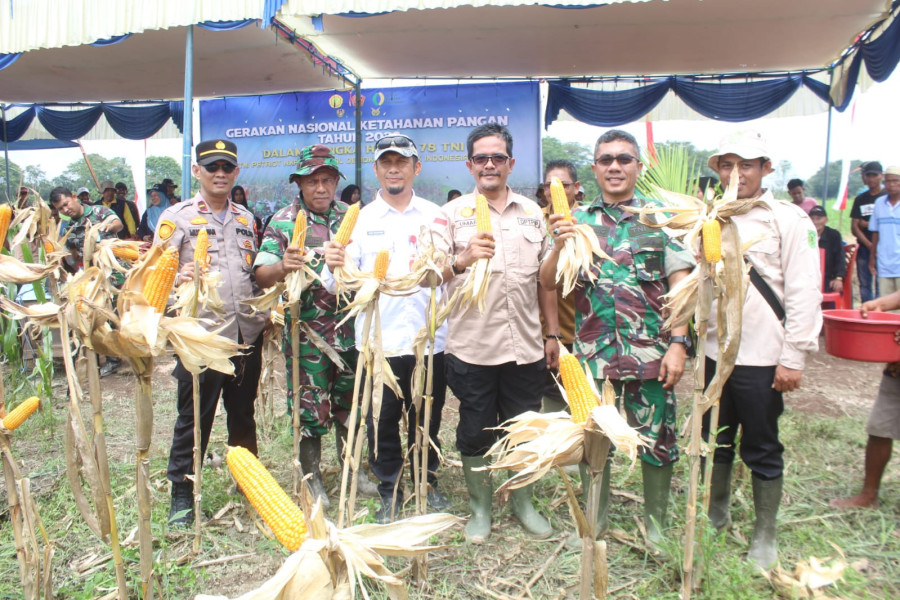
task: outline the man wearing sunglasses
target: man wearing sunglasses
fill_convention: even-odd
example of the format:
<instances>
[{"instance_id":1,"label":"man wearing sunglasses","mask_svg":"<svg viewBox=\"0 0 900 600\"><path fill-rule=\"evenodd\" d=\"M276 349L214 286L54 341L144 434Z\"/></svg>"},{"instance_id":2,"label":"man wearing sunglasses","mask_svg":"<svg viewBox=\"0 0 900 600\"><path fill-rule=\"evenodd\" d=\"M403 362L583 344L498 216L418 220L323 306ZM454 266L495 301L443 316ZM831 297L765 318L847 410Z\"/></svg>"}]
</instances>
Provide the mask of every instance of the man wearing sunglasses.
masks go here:
<instances>
[{"instance_id":1,"label":"man wearing sunglasses","mask_svg":"<svg viewBox=\"0 0 900 600\"><path fill-rule=\"evenodd\" d=\"M779 439L778 420L784 409L783 393L800 388L806 353L816 351L822 324L818 241L815 228L803 209L792 203L776 201L770 190L763 188L763 178L773 171L765 139L756 131L739 131L722 138L717 153L709 158L707 166L717 171L723 184L727 185L734 170L739 173L737 198L759 201L748 212L732 217L742 241L757 240L744 253L745 260L751 265L750 280L743 307L741 338L735 366L722 391L715 453L713 462L709 516L712 525L721 530L731 524L730 503L731 480L737 430L741 427L740 456L752 473L752 492L756 519L748 557L756 567L767 570L777 562L776 519L783 488L784 448ZM706 345L706 375L708 384L715 371L718 354L718 333L715 319L711 319ZM708 435L708 423L705 419L703 435ZM717 308L714 302L711 314L715 315Z\"/></svg>"},{"instance_id":2,"label":"man wearing sunglasses","mask_svg":"<svg viewBox=\"0 0 900 600\"><path fill-rule=\"evenodd\" d=\"M631 423L652 442L650 448L641 448L645 523L648 541L654 551L660 551L666 525L668 499L674 463L678 458L675 427L676 405L673 389L681 377L690 344L687 325L668 332L663 330L663 295L690 272L695 262L682 244L661 230L642 225L636 216L622 207L640 207L656 201L635 197L635 186L642 169L637 141L626 131L610 130L602 135L595 144L593 171L602 193L593 203L574 210L576 222L590 224L598 236L601 247L613 260L596 261L592 266L594 281L583 276L575 292L575 355L589 367L599 389L606 378L611 381ZM560 220L560 215L550 215L550 227L555 244L540 271L544 286L553 287L559 254L566 240L573 235L573 224ZM605 534L608 524L609 488L609 468L607 464L602 480L597 535Z\"/></svg>"},{"instance_id":3,"label":"man wearing sunglasses","mask_svg":"<svg viewBox=\"0 0 900 600\"><path fill-rule=\"evenodd\" d=\"M303 293L299 304L300 332L299 362L300 381L292 382L293 362L290 333L292 325L290 314L286 310L283 343L287 377L287 412L292 415L294 394L299 393L301 439L298 458L304 475L311 474L311 491L327 508L329 501L320 468L322 438L334 424L338 458L342 461L352 397L357 356L352 323L336 326L343 317L342 306L320 281L314 281ZM288 272L300 270L305 263L321 275L324 269L324 246L337 232L349 206L334 198L338 182L342 176L337 161L326 145L311 145L302 149L296 171L289 176L289 181L298 185L299 193L294 202L275 213L267 226L254 267L260 284L264 289L284 280ZM298 214L305 214L307 226L305 249L290 246ZM374 484L361 474L359 481L359 492L369 495L376 493ZM325 343L338 353L345 366L336 364L321 348Z\"/></svg>"},{"instance_id":4,"label":"man wearing sunglasses","mask_svg":"<svg viewBox=\"0 0 900 600\"><path fill-rule=\"evenodd\" d=\"M485 312L474 306L467 310L457 305L450 314L445 359L447 384L460 401L457 437L472 514L466 526L466 540L474 544L483 543L491 533L492 491L490 472L482 469L487 463L484 455L497 438L499 424L524 412L540 410L547 366L555 368L559 350L555 339L548 347L546 360L539 316L539 304L550 331L558 332L554 292L540 289L537 269L550 246L540 207L533 201L512 191L506 182L515 164L512 135L504 126L489 124L472 129L467 138L468 168L475 181L475 189L443 206L444 235L451 259L442 276L449 282L447 293L451 294L471 276L473 264L481 258L493 258ZM541 540L553 534L550 524L532 505L532 486L511 491L510 504L512 511L530 535ZM492 233L477 232L475 215L476 197L484 194L490 207Z\"/></svg>"},{"instance_id":5,"label":"man wearing sunglasses","mask_svg":"<svg viewBox=\"0 0 900 600\"><path fill-rule=\"evenodd\" d=\"M261 294L251 269L257 249L252 214L245 208L230 201L229 194L240 171L235 144L224 139L199 142L195 149L196 161L191 170L201 189L193 199L167 208L159 217L153 243L176 247L179 252L179 271L176 284L192 280L194 275L194 251L201 228L209 232L208 269L222 273L222 283L218 291L224 303L224 315L218 317L209 311L197 315L225 327L218 333L249 347L240 355L233 357L235 375L227 375L210 369L200 374L201 454L205 454L220 396L227 414L228 445L245 447L256 455L257 445L254 405L261 368L262 333L266 318L261 314L252 314L250 307L241 302ZM177 411L167 475L172 484L172 499L170 507L170 523L187 526L193 522L193 484L189 477L193 472L194 423L192 376L177 359L173 375L177 380Z\"/></svg>"},{"instance_id":6,"label":"man wearing sunglasses","mask_svg":"<svg viewBox=\"0 0 900 600\"><path fill-rule=\"evenodd\" d=\"M436 222L444 221L437 205L415 194L412 183L422 169L416 144L406 135L389 135L375 143L374 172L381 186L373 201L361 210L352 241L345 248L333 241L327 245L325 257L328 268L322 278L332 287L331 270L350 261L363 272L372 272L379 250L390 250L388 277L408 276L424 244L430 244L432 239L420 240L423 231L429 232ZM395 519L403 502L402 478L404 458L400 424L404 411L407 417L407 455L411 465L417 426L424 426L424 415L420 415L412 405L413 391L413 372L416 362L413 346L417 334L426 324L426 314L431 300L431 288L420 288L415 294L400 296L381 295L379 299L382 343L386 357L403 394L402 400L385 384L376 432L375 420L370 412L367 424L370 467L380 482L378 486L382 504L375 518L383 523ZM445 397L444 354L446 323L436 332L434 345L433 402L430 421L424 430L430 438L428 461L428 481L427 502L435 510L444 510L451 504L437 488L440 442L438 437ZM355 321L358 348L363 335L364 317L360 314Z\"/></svg>"}]
</instances>

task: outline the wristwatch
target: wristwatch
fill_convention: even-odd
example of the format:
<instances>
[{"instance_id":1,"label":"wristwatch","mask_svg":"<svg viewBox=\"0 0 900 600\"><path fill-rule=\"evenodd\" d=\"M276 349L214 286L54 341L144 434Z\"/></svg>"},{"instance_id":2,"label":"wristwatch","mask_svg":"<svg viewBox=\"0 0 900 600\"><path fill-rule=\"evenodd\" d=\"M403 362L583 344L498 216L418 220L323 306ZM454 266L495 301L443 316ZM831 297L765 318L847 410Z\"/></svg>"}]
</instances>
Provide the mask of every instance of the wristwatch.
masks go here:
<instances>
[{"instance_id":1,"label":"wristwatch","mask_svg":"<svg viewBox=\"0 0 900 600\"><path fill-rule=\"evenodd\" d=\"M454 274L459 275L463 274L465 271L465 269L459 269L457 266L458 255L452 255L450 258L450 267Z\"/></svg>"},{"instance_id":2,"label":"wristwatch","mask_svg":"<svg viewBox=\"0 0 900 600\"><path fill-rule=\"evenodd\" d=\"M679 343L684 345L685 349L689 351L692 349L693 345L692 339L689 336L678 335L670 337L670 343Z\"/></svg>"}]
</instances>

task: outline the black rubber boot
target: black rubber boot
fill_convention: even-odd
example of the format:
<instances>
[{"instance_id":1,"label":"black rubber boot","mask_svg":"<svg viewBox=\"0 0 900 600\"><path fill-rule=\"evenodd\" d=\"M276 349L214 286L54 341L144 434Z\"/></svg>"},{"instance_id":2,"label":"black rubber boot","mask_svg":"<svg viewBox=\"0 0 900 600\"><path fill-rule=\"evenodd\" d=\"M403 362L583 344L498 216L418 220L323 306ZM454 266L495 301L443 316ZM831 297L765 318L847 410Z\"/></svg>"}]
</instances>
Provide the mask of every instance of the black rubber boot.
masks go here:
<instances>
[{"instance_id":1,"label":"black rubber boot","mask_svg":"<svg viewBox=\"0 0 900 600\"><path fill-rule=\"evenodd\" d=\"M172 487L169 517L169 525L175 527L188 527L194 523L193 488L193 483L188 481L177 483L173 482Z\"/></svg>"},{"instance_id":2,"label":"black rubber boot","mask_svg":"<svg viewBox=\"0 0 900 600\"><path fill-rule=\"evenodd\" d=\"M330 504L325 488L319 467L321 454L321 438L317 437L303 437L300 442L299 453L299 461L301 465L302 474L305 476L311 474L313 476L308 480L313 497L321 502L323 508L328 508Z\"/></svg>"},{"instance_id":3,"label":"black rubber boot","mask_svg":"<svg viewBox=\"0 0 900 600\"><path fill-rule=\"evenodd\" d=\"M748 558L754 565L763 570L767 571L776 565L778 559L776 537L776 521L783 490L783 477L766 481L753 475L752 484L756 521L750 547Z\"/></svg>"},{"instance_id":4,"label":"black rubber boot","mask_svg":"<svg viewBox=\"0 0 900 600\"><path fill-rule=\"evenodd\" d=\"M720 531L731 526L730 500L731 492L731 484L733 463L713 463L710 488L710 502L708 514L711 525Z\"/></svg>"}]
</instances>

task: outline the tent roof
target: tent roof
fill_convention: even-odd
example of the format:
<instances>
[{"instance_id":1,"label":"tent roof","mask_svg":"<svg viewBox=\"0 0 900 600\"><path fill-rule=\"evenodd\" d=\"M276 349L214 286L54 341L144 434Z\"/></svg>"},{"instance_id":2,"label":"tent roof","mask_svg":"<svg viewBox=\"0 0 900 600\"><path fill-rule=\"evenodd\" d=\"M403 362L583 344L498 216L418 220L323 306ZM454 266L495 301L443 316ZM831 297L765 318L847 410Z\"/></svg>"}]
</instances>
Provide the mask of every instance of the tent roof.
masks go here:
<instances>
[{"instance_id":1,"label":"tent roof","mask_svg":"<svg viewBox=\"0 0 900 600\"><path fill-rule=\"evenodd\" d=\"M576 9L572 6L589 4L584 0L568 0L563 7L538 5L545 3L505 0L506 6L469 6L483 2L456 2L445 0L396 0L390 3L392 12L367 16L328 14L313 18L303 17L304 0L289 0L277 17L325 52L350 66L361 78L467 77L572 77L614 75L689 74L800 70L828 66L868 27L889 14L890 0L758 0L739 2L732 0L675 0L624 1ZM327 5L329 14L367 5L359 0L334 0ZM453 6L418 10L417 6Z\"/></svg>"},{"instance_id":2,"label":"tent roof","mask_svg":"<svg viewBox=\"0 0 900 600\"><path fill-rule=\"evenodd\" d=\"M0 100L7 102L52 102L179 99L184 98L184 79L186 26L145 31L114 45L99 47L85 45L43 49L26 52L12 65L0 71ZM308 50L296 46L272 30L259 29L255 24L231 31L211 31L198 27L194 27L194 97L275 93L298 90L319 90L345 87L345 82L320 64L315 64Z\"/></svg>"}]
</instances>

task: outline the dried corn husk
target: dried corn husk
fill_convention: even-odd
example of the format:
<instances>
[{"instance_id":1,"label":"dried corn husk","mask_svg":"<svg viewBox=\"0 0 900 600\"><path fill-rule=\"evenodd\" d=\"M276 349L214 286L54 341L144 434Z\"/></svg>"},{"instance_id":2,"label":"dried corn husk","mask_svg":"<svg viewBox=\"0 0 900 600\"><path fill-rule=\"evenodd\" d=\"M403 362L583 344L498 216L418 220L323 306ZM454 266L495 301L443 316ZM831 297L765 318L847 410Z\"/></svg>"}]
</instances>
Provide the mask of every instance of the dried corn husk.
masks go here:
<instances>
[{"instance_id":1,"label":"dried corn husk","mask_svg":"<svg viewBox=\"0 0 900 600\"><path fill-rule=\"evenodd\" d=\"M250 299L241 300L241 303L250 306L253 314L260 312L266 313L276 308L280 303L285 290L286 289L284 283L280 282L275 285L265 289L261 295ZM281 313L283 320L284 311L282 308Z\"/></svg>"},{"instance_id":2,"label":"dried corn husk","mask_svg":"<svg viewBox=\"0 0 900 600\"><path fill-rule=\"evenodd\" d=\"M129 249L139 253L140 249L140 244L134 241L120 240L117 238L108 238L95 243L93 247L91 259L91 264L99 267L107 277L114 272L126 273L131 268L132 263L126 259L115 256L114 249ZM86 237L85 246L88 246L87 239L95 237L89 233ZM93 233L98 226L93 226L90 230Z\"/></svg>"},{"instance_id":3,"label":"dried corn husk","mask_svg":"<svg viewBox=\"0 0 900 600\"><path fill-rule=\"evenodd\" d=\"M52 260L48 265L22 262L12 256L0 254L0 282L19 284L32 283L44 278L58 268L58 260Z\"/></svg>"},{"instance_id":4,"label":"dried corn husk","mask_svg":"<svg viewBox=\"0 0 900 600\"><path fill-rule=\"evenodd\" d=\"M596 278L591 269L594 255L603 260L613 260L603 250L597 237L592 227L586 224L575 224L574 237L565 240L558 259L556 277L556 285L562 284L562 296L565 297L574 290L580 273L593 282Z\"/></svg>"}]
</instances>

